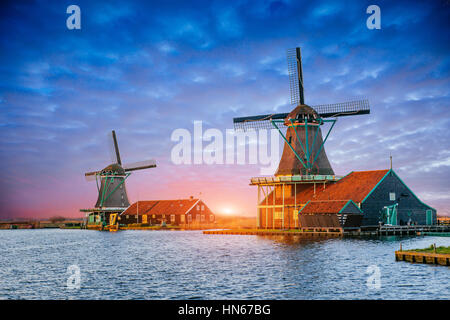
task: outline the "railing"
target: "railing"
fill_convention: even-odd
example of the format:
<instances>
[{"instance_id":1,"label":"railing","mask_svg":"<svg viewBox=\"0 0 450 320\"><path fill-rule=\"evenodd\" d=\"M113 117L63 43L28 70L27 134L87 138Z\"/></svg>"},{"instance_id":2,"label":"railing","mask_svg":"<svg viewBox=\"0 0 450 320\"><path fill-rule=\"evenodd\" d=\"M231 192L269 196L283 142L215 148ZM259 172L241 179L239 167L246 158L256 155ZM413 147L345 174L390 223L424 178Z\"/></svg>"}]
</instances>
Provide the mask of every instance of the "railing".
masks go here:
<instances>
[{"instance_id":1,"label":"railing","mask_svg":"<svg viewBox=\"0 0 450 320\"><path fill-rule=\"evenodd\" d=\"M297 182L326 181L337 181L342 178L342 176L330 175L296 175L292 176L288 176L270 177L257 177L251 178L251 184L277 183L293 183Z\"/></svg>"}]
</instances>

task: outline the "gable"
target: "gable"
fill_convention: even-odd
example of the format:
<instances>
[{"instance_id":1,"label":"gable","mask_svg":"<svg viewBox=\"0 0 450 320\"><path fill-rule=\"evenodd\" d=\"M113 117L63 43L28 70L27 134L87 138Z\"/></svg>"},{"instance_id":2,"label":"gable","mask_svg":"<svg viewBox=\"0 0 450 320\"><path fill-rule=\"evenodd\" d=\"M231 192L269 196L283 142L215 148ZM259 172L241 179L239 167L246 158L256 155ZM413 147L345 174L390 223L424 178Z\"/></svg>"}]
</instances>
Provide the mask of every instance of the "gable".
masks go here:
<instances>
[{"instance_id":1,"label":"gable","mask_svg":"<svg viewBox=\"0 0 450 320\"><path fill-rule=\"evenodd\" d=\"M436 210L420 200L392 169L391 169L388 174L365 198L362 202L364 202L370 199L376 199L389 200L389 193L394 192L396 200L391 202L393 203L401 201L404 202L409 202L409 205L412 206L419 204L424 206L430 209ZM415 203L410 201L415 201Z\"/></svg>"},{"instance_id":2,"label":"gable","mask_svg":"<svg viewBox=\"0 0 450 320\"><path fill-rule=\"evenodd\" d=\"M205 203L201 200L198 201L198 202L193 205L190 209L186 211L186 214L194 214L192 215L199 214L213 214L213 213ZM203 212L201 209L203 205L204 209ZM197 206L198 206L200 210L197 210Z\"/></svg>"},{"instance_id":3,"label":"gable","mask_svg":"<svg viewBox=\"0 0 450 320\"><path fill-rule=\"evenodd\" d=\"M362 210L359 208L353 200L349 200L346 204L340 211L339 213L356 214L363 214Z\"/></svg>"}]
</instances>

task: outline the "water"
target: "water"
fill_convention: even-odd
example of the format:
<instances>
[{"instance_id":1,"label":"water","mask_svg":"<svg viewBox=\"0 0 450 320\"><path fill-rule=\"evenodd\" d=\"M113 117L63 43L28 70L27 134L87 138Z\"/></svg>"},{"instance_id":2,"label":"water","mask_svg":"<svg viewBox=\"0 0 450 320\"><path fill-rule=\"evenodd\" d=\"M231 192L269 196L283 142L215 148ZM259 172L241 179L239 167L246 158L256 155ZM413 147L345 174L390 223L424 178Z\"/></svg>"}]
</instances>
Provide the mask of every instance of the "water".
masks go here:
<instances>
[{"instance_id":1,"label":"water","mask_svg":"<svg viewBox=\"0 0 450 320\"><path fill-rule=\"evenodd\" d=\"M0 230L0 299L450 299L450 267L396 262L394 256L401 240L404 249L426 247L433 243L450 246L450 239L443 237L418 237L404 238L388 237L370 240L350 239L337 239L295 242L279 238L235 235L204 235L199 231L122 231L115 233L81 230L40 229L36 230ZM80 267L81 289L67 289L67 268L72 264ZM367 287L367 267L376 265L380 270L381 289Z\"/></svg>"}]
</instances>

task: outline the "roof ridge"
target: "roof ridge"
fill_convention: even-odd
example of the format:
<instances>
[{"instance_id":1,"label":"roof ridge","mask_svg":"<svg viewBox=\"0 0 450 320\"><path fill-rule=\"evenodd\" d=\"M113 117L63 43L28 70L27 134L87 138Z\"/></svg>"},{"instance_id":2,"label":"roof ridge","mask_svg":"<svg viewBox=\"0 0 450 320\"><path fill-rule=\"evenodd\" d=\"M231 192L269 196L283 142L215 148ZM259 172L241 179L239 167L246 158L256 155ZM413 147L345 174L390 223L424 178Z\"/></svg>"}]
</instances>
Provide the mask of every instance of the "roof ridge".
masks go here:
<instances>
[{"instance_id":1,"label":"roof ridge","mask_svg":"<svg viewBox=\"0 0 450 320\"><path fill-rule=\"evenodd\" d=\"M380 172L384 171L386 172L390 170L391 169L379 169L377 170L365 170L357 171L353 171L349 174L356 173L360 173L375 172Z\"/></svg>"}]
</instances>

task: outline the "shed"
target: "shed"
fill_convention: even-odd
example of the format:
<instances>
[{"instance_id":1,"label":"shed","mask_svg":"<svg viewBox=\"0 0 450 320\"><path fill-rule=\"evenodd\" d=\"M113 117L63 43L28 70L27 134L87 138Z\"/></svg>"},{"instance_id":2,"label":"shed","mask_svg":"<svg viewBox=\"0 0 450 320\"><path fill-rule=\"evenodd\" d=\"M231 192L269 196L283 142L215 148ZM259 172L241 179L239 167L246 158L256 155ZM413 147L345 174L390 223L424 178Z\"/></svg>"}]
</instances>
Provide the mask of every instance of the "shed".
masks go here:
<instances>
[{"instance_id":1,"label":"shed","mask_svg":"<svg viewBox=\"0 0 450 320\"><path fill-rule=\"evenodd\" d=\"M299 223L300 227L309 227L314 226L311 224L318 224L313 227L342 227L347 229L352 228L356 228L360 226L362 218L362 212L354 202L350 200L332 200L308 201L299 211Z\"/></svg>"}]
</instances>

